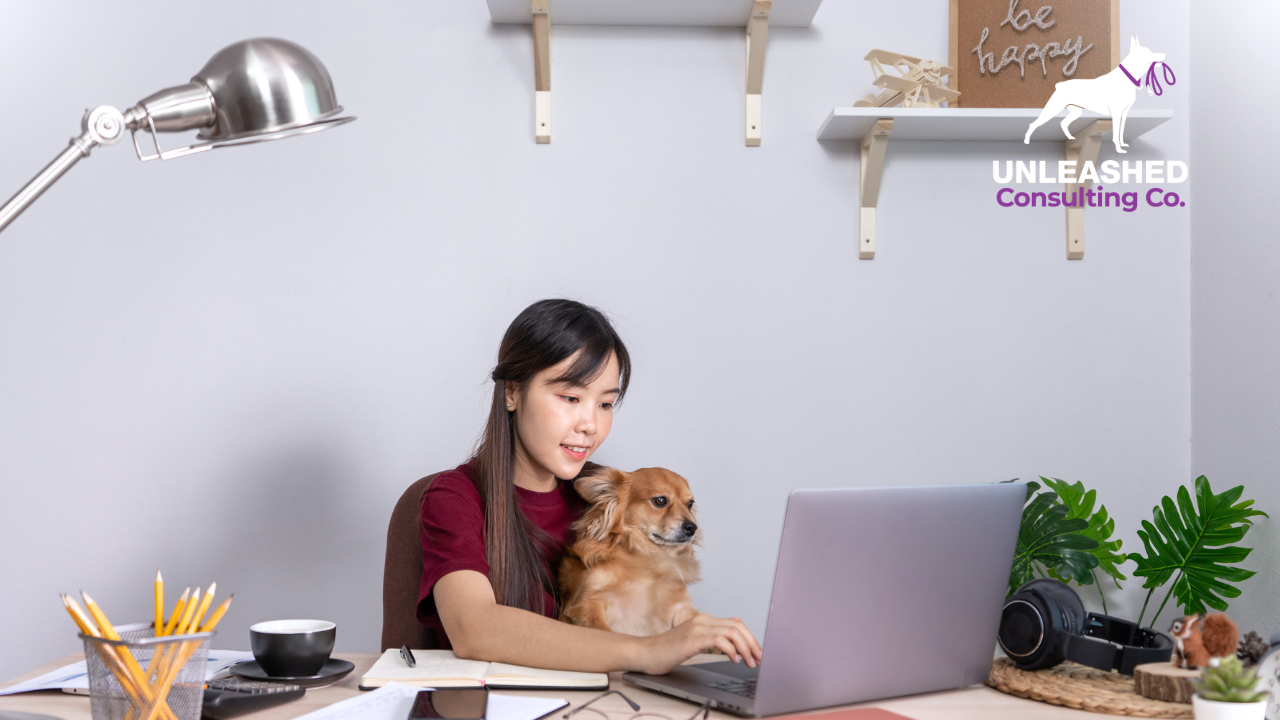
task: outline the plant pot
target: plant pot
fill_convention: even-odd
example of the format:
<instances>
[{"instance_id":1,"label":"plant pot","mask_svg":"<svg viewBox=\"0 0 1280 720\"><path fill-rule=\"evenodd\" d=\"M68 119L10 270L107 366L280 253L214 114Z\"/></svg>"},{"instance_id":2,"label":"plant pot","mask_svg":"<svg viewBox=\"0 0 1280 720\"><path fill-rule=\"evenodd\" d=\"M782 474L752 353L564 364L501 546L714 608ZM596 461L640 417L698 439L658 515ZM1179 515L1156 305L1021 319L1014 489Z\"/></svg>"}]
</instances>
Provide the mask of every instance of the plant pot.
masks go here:
<instances>
[{"instance_id":1,"label":"plant pot","mask_svg":"<svg viewBox=\"0 0 1280 720\"><path fill-rule=\"evenodd\" d=\"M1265 700L1252 703L1242 703L1211 701L1196 695L1193 699L1194 716L1195 720L1264 720L1267 704Z\"/></svg>"}]
</instances>

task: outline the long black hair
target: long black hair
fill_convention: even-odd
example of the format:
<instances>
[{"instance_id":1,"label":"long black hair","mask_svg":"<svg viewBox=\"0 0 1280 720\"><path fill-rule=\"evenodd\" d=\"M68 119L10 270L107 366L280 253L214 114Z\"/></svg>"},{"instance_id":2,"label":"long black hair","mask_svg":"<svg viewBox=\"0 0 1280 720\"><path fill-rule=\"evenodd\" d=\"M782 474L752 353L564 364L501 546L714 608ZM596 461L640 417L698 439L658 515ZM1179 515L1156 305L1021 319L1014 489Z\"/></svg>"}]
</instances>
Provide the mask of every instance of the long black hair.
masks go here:
<instances>
[{"instance_id":1,"label":"long black hair","mask_svg":"<svg viewBox=\"0 0 1280 720\"><path fill-rule=\"evenodd\" d=\"M543 614L542 589L557 597L554 568L548 568L541 555L556 542L526 518L519 506L514 484L514 414L506 409L506 391L508 382L525 389L538 373L578 354L568 370L554 381L585 387L604 371L611 357L616 357L620 371L618 402L624 397L632 374L629 353L607 317L597 309L569 299L547 299L532 304L517 316L505 333L498 354L498 362L491 375L494 385L491 406L486 428L472 460L474 482L482 498L485 511L485 539L490 581L498 603Z\"/></svg>"}]
</instances>

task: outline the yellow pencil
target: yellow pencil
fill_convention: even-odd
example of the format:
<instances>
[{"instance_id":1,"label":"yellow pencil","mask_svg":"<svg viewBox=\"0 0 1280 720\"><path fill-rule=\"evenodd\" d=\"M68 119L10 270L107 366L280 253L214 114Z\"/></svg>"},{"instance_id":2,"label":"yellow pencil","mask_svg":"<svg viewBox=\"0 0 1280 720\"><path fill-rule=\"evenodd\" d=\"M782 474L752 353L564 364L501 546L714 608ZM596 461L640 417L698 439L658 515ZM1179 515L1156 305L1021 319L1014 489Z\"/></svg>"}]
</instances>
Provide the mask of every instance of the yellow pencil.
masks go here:
<instances>
[{"instance_id":1,"label":"yellow pencil","mask_svg":"<svg viewBox=\"0 0 1280 720\"><path fill-rule=\"evenodd\" d=\"M168 622L165 626L163 635L171 635L175 629L187 602L190 592L189 586L183 592L176 604Z\"/></svg>"},{"instance_id":2,"label":"yellow pencil","mask_svg":"<svg viewBox=\"0 0 1280 720\"><path fill-rule=\"evenodd\" d=\"M164 635L164 593L162 575L158 569L154 586L154 613L155 617L154 626L154 635L159 636Z\"/></svg>"},{"instance_id":3,"label":"yellow pencil","mask_svg":"<svg viewBox=\"0 0 1280 720\"><path fill-rule=\"evenodd\" d=\"M109 668L116 676L122 687L135 703L139 702L140 698L133 685L132 679L119 663L119 659L111 648L104 648L104 659ZM83 634L96 638L102 636L99 632L73 599L62 593L60 597L66 610Z\"/></svg>"},{"instance_id":4,"label":"yellow pencil","mask_svg":"<svg viewBox=\"0 0 1280 720\"><path fill-rule=\"evenodd\" d=\"M201 591L198 587L185 605L185 608L172 633L178 635L186 634L191 623L191 619L200 603ZM148 675L154 670L159 678L163 677L168 667L178 654L178 647L166 647L156 653L148 667ZM185 658L178 661L179 665L185 662ZM175 618L178 612L175 607ZM173 617L169 622L173 623ZM174 670L175 674L177 670L175 666Z\"/></svg>"},{"instance_id":5,"label":"yellow pencil","mask_svg":"<svg viewBox=\"0 0 1280 720\"><path fill-rule=\"evenodd\" d=\"M75 622L80 628L82 633L97 638L101 638L101 633L94 627L92 622L75 601L67 595L63 594L60 596L67 611Z\"/></svg>"},{"instance_id":6,"label":"yellow pencil","mask_svg":"<svg viewBox=\"0 0 1280 720\"><path fill-rule=\"evenodd\" d=\"M97 624L103 636L108 639L118 641L121 639L117 632L96 603L82 590L81 595L85 603L85 608Z\"/></svg>"},{"instance_id":7,"label":"yellow pencil","mask_svg":"<svg viewBox=\"0 0 1280 720\"><path fill-rule=\"evenodd\" d=\"M213 582L197 608L187 629L188 633L197 631L203 618L212 602L216 591L216 582Z\"/></svg>"},{"instance_id":8,"label":"yellow pencil","mask_svg":"<svg viewBox=\"0 0 1280 720\"><path fill-rule=\"evenodd\" d=\"M158 671L156 685L158 692L166 693L180 670L200 643L196 642L184 642L177 648L170 649ZM195 619L206 612L213 592L216 588L216 583L210 586L210 593L201 601L201 589L197 588L191 598L175 631L176 635L183 635L194 631ZM153 720L160 709L157 702L144 717L143 720Z\"/></svg>"},{"instance_id":9,"label":"yellow pencil","mask_svg":"<svg viewBox=\"0 0 1280 720\"><path fill-rule=\"evenodd\" d=\"M197 587L190 599L180 621L174 633L180 635L186 633L192 618L199 603L201 594L201 589Z\"/></svg>"},{"instance_id":10,"label":"yellow pencil","mask_svg":"<svg viewBox=\"0 0 1280 720\"><path fill-rule=\"evenodd\" d=\"M106 648L106 657L120 665L115 671L122 686L128 688L131 684L135 691L129 694L140 696L144 702L154 704L152 718L155 712L162 714L166 720L177 720L163 696L157 700L147 679L147 675L130 652L126 649L121 649L117 655L112 649ZM65 597L65 604L77 622L89 630L86 634L116 640L121 639L103 612L87 594L81 591L88 612L87 616L73 598ZM88 616L91 616L98 624L102 633L98 633Z\"/></svg>"},{"instance_id":11,"label":"yellow pencil","mask_svg":"<svg viewBox=\"0 0 1280 720\"><path fill-rule=\"evenodd\" d=\"M155 709L166 713L166 718L172 718L173 714L163 697L156 699L147 680L148 675L137 662L130 651L123 649L119 653L120 662L132 677L138 689L146 700L155 704ZM122 640L103 612L87 593L80 591L85 604L85 608L97 624L104 637L111 640Z\"/></svg>"},{"instance_id":12,"label":"yellow pencil","mask_svg":"<svg viewBox=\"0 0 1280 720\"><path fill-rule=\"evenodd\" d=\"M214 611L206 622L199 628L199 632L207 632L214 629L227 611L234 597L234 592L229 597L224 600Z\"/></svg>"}]
</instances>

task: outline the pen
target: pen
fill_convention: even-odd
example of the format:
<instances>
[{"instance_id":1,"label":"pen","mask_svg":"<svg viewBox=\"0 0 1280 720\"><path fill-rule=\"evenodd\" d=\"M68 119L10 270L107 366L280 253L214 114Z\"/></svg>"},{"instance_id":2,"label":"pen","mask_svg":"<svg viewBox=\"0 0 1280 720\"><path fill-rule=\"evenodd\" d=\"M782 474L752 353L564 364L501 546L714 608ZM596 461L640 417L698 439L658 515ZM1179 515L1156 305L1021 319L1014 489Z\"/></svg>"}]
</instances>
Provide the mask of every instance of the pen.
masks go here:
<instances>
[{"instance_id":1,"label":"pen","mask_svg":"<svg viewBox=\"0 0 1280 720\"><path fill-rule=\"evenodd\" d=\"M416 660L412 652L407 645L402 645L400 652L401 656L404 660L408 667L412 668L416 667Z\"/></svg>"}]
</instances>

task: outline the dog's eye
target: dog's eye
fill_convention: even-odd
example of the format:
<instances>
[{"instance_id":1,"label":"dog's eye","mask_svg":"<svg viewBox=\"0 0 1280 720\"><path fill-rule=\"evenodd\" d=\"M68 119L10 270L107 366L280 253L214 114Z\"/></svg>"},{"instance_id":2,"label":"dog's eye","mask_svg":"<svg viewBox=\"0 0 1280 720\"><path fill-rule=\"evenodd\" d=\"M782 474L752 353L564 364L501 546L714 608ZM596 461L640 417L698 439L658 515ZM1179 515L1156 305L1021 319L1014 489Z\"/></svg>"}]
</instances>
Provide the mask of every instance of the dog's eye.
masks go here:
<instances>
[{"instance_id":1,"label":"dog's eye","mask_svg":"<svg viewBox=\"0 0 1280 720\"><path fill-rule=\"evenodd\" d=\"M691 500L687 503L687 509L692 509L694 502L695 501Z\"/></svg>"},{"instance_id":2,"label":"dog's eye","mask_svg":"<svg viewBox=\"0 0 1280 720\"><path fill-rule=\"evenodd\" d=\"M659 495L654 497L651 501L656 507L661 508L665 507L668 503L668 499L664 496Z\"/></svg>"}]
</instances>

